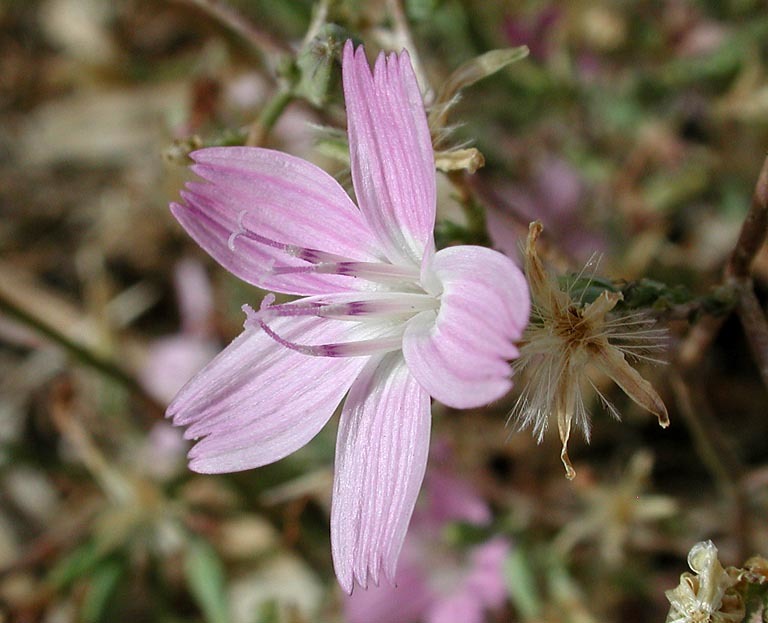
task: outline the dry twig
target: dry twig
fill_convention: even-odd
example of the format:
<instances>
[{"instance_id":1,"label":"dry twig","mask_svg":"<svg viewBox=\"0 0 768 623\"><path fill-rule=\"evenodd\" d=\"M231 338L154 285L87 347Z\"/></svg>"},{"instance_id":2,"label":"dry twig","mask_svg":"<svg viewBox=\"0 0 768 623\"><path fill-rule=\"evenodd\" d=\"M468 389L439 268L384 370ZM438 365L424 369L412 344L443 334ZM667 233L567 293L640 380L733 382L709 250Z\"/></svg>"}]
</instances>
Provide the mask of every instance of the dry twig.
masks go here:
<instances>
[{"instance_id":1,"label":"dry twig","mask_svg":"<svg viewBox=\"0 0 768 623\"><path fill-rule=\"evenodd\" d=\"M262 31L237 11L220 0L176 0L185 3L197 7L213 18L239 35L253 47L258 53L278 55L285 54L292 54L291 50L287 44L267 31Z\"/></svg>"},{"instance_id":2,"label":"dry twig","mask_svg":"<svg viewBox=\"0 0 768 623\"><path fill-rule=\"evenodd\" d=\"M739 540L740 557L744 555L749 547L748 517L744 487L742 482L743 466L736 452L720 429L716 418L709 408L700 369L705 356L718 334L727 316L704 316L690 331L679 347L676 358L677 368L681 374L672 377L672 386L678 406L703 461L716 480L733 501L735 528L733 532ZM735 290L738 302L736 308L764 383L768 386L768 321L755 295L751 269L755 256L765 241L768 227L768 158L766 158L759 175L750 209L745 219L737 242L724 271L724 283Z\"/></svg>"}]
</instances>

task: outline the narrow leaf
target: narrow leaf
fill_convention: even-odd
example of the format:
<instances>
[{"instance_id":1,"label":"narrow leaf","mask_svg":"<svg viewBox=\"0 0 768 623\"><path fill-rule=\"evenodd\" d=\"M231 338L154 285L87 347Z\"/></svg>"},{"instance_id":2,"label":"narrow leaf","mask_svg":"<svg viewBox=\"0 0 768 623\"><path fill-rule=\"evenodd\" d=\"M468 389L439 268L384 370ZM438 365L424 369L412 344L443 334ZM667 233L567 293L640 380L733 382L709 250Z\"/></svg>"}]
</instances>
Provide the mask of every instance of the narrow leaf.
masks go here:
<instances>
[{"instance_id":1,"label":"narrow leaf","mask_svg":"<svg viewBox=\"0 0 768 623\"><path fill-rule=\"evenodd\" d=\"M228 623L230 619L225 591L225 585L223 567L217 554L210 544L200 538L194 538L189 544L185 561L184 570L189 590L199 605L208 623Z\"/></svg>"},{"instance_id":2,"label":"narrow leaf","mask_svg":"<svg viewBox=\"0 0 768 623\"><path fill-rule=\"evenodd\" d=\"M84 623L95 623L105 620L106 611L116 592L125 571L125 566L122 560L112 558L101 563L92 573L87 593L82 606L81 616Z\"/></svg>"},{"instance_id":3,"label":"narrow leaf","mask_svg":"<svg viewBox=\"0 0 768 623\"><path fill-rule=\"evenodd\" d=\"M541 613L541 601L537 590L533 571L525 549L519 546L514 548L507 560L505 566L506 583L512 602L520 614L523 620L538 620Z\"/></svg>"}]
</instances>

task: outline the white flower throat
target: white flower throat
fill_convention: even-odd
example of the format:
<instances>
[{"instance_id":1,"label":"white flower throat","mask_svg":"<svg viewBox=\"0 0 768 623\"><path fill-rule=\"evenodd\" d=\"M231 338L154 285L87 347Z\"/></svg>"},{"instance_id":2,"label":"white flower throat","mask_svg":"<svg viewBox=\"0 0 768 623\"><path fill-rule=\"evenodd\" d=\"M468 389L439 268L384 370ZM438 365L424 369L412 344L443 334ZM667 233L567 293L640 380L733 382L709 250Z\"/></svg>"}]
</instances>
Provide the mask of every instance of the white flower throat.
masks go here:
<instances>
[{"instance_id":1,"label":"white flower throat","mask_svg":"<svg viewBox=\"0 0 768 623\"><path fill-rule=\"evenodd\" d=\"M266 271L271 275L280 275L304 273L330 274L365 280L372 287L356 292L335 294L331 297L321 295L302 298L296 301L283 304L275 304L275 295L271 293L264 297L258 311L245 304L242 309L247 314L246 325L257 326L282 346L310 356L329 357L367 356L401 349L406 322L420 312L431 311L437 312L440 307L440 286L436 279L430 279L430 290L438 290L433 295L423 285L419 269L415 266L404 266L383 262L365 262L318 250L279 242L263 236L246 227L244 223L247 212L241 212L238 221L238 230L229 237L228 246L234 252L237 239L243 237L284 252L287 256L305 261L307 265L295 266L270 266ZM377 322L387 334L381 337L334 344L308 345L298 344L282 338L268 324L269 320L280 317L301 317L312 316L336 320Z\"/></svg>"}]
</instances>

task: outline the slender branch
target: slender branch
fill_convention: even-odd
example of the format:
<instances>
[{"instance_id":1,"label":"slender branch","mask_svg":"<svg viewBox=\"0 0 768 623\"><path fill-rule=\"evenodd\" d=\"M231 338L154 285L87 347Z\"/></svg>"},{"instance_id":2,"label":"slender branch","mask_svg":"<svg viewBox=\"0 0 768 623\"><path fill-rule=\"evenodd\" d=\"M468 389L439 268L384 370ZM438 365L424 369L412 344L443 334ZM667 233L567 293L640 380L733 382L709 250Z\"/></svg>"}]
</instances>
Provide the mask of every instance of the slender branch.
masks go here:
<instances>
[{"instance_id":1,"label":"slender branch","mask_svg":"<svg viewBox=\"0 0 768 623\"><path fill-rule=\"evenodd\" d=\"M768 231L768 156L764 162L756 185L750 209L743 224L737 243L726 267L726 280L734 286L738 294L737 313L745 331L751 352L760 372L764 385L768 388L768 323L764 312L755 294L751 270L754 258L765 242Z\"/></svg>"},{"instance_id":2,"label":"slender branch","mask_svg":"<svg viewBox=\"0 0 768 623\"><path fill-rule=\"evenodd\" d=\"M286 86L281 86L262 110L260 115L251 125L246 141L246 145L251 146L258 146L262 145L286 108L296 98L290 88Z\"/></svg>"},{"instance_id":3,"label":"slender branch","mask_svg":"<svg viewBox=\"0 0 768 623\"><path fill-rule=\"evenodd\" d=\"M162 414L165 408L154 399L148 395L136 378L113 361L97 354L75 342L52 326L13 301L0 289L0 311L55 343L79 361L118 383L139 397L155 414Z\"/></svg>"},{"instance_id":4,"label":"slender branch","mask_svg":"<svg viewBox=\"0 0 768 623\"><path fill-rule=\"evenodd\" d=\"M686 378L674 372L670 377L671 384L679 409L685 420L697 451L704 464L724 491L729 492L735 490L742 467L728 440L719 433L715 416L712 412L700 382L690 377Z\"/></svg>"},{"instance_id":5,"label":"slender branch","mask_svg":"<svg viewBox=\"0 0 768 623\"><path fill-rule=\"evenodd\" d=\"M123 477L96 445L87 430L74 414L74 397L72 385L66 380L59 380L54 386L51 393L50 410L50 418L61 434L70 444L83 464L89 471L102 490L111 500L115 504L129 504L135 500L135 489L126 477Z\"/></svg>"},{"instance_id":6,"label":"slender branch","mask_svg":"<svg viewBox=\"0 0 768 623\"><path fill-rule=\"evenodd\" d=\"M737 294L737 311L746 331L750 346L767 387L768 377L762 371L768 371L768 325L755 297L751 275L751 266L755 256L765 241L768 230L768 158L766 158L759 174L751 206L743 224L739 237L724 271L724 280L726 287L732 288ZM710 317L706 316L700 322L693 326L679 347L677 359L684 368L693 369L701 362L707 349L714 341L727 316Z\"/></svg>"},{"instance_id":7,"label":"slender branch","mask_svg":"<svg viewBox=\"0 0 768 623\"><path fill-rule=\"evenodd\" d=\"M696 452L724 495L731 501L733 516L733 528L730 532L735 536L740 559L746 555L750 547L749 528L750 524L747 499L743 482L743 466L729 441L720 431L717 420L708 403L701 379L689 370L682 369L682 374L673 373L669 379L679 411L691 436Z\"/></svg>"},{"instance_id":8,"label":"slender branch","mask_svg":"<svg viewBox=\"0 0 768 623\"><path fill-rule=\"evenodd\" d=\"M473 243L478 243L490 246L486 221L485 211L481 203L476 200L469 181L469 177L466 173L459 171L452 171L446 175L452 183L456 192L458 201L464 214L467 224L467 229L471 236Z\"/></svg>"},{"instance_id":9,"label":"slender branch","mask_svg":"<svg viewBox=\"0 0 768 623\"><path fill-rule=\"evenodd\" d=\"M743 467L737 454L720 430L717 419L710 410L699 371L705 355L716 338L727 316L704 316L690 331L679 347L676 358L680 375L672 375L672 386L681 413L692 436L699 456L720 485L732 499L736 525L733 531L737 536L742 553L749 544L747 502L742 481ZM737 310L762 377L768 387L768 323L754 292L751 269L754 258L765 241L768 228L768 158L766 158L759 175L750 209L745 219L740 235L724 271L725 286L733 289L737 297Z\"/></svg>"},{"instance_id":10,"label":"slender branch","mask_svg":"<svg viewBox=\"0 0 768 623\"><path fill-rule=\"evenodd\" d=\"M221 0L175 0L197 7L213 18L239 35L260 53L267 53L276 55L285 54L292 54L290 47L284 42L270 33L256 28L252 22Z\"/></svg>"},{"instance_id":11,"label":"slender branch","mask_svg":"<svg viewBox=\"0 0 768 623\"><path fill-rule=\"evenodd\" d=\"M756 184L751 206L743 224L737 243L726 267L726 277L746 278L751 275L751 266L755 256L765 241L768 230L768 156L764 161Z\"/></svg>"},{"instance_id":12,"label":"slender branch","mask_svg":"<svg viewBox=\"0 0 768 623\"><path fill-rule=\"evenodd\" d=\"M313 14L309 26L302 42L301 48L305 49L319 33L322 26L326 23L329 9L329 4L330 0L320 0L313 8Z\"/></svg>"},{"instance_id":13,"label":"slender branch","mask_svg":"<svg viewBox=\"0 0 768 623\"><path fill-rule=\"evenodd\" d=\"M704 316L694 325L690 329L685 338L681 342L677 352L676 359L680 367L684 370L693 370L699 367L703 360L704 356L715 339L725 321L728 316Z\"/></svg>"},{"instance_id":14,"label":"slender branch","mask_svg":"<svg viewBox=\"0 0 768 623\"><path fill-rule=\"evenodd\" d=\"M764 384L768 389L768 321L760 303L754 291L752 280L750 279L739 287L739 297L737 312L745 332L750 349Z\"/></svg>"}]
</instances>

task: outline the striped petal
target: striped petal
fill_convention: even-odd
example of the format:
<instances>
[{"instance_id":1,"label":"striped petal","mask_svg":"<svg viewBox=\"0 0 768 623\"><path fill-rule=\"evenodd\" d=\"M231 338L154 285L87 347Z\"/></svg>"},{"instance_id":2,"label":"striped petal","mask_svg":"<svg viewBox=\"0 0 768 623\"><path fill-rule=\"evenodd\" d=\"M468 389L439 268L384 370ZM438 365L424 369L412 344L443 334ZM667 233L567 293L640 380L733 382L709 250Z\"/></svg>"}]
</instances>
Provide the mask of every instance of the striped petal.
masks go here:
<instances>
[{"instance_id":1,"label":"striped petal","mask_svg":"<svg viewBox=\"0 0 768 623\"><path fill-rule=\"evenodd\" d=\"M352 386L342 412L337 443L331 521L331 543L336 574L343 589L351 593L355 581L363 587L367 586L369 578L377 585L382 572L393 584L397 560L423 479L427 460L430 432L430 397L412 377L399 352L371 359Z\"/></svg>"},{"instance_id":2,"label":"striped petal","mask_svg":"<svg viewBox=\"0 0 768 623\"><path fill-rule=\"evenodd\" d=\"M347 113L352 177L357 200L361 210L392 263L409 263L418 265L433 237L436 203L436 187L433 149L422 98L407 52L379 56L372 75L362 46L355 51L352 42L347 41L343 55L343 83Z\"/></svg>"},{"instance_id":3,"label":"striped petal","mask_svg":"<svg viewBox=\"0 0 768 623\"><path fill-rule=\"evenodd\" d=\"M487 248L472 246L445 248L436 254L427 270L431 272L430 279L442 287L440 312L422 312L409 321L403 340L403 354L412 373L429 394L446 405L457 408L469 408L481 406L501 397L511 388L511 368L506 361L517 356L518 350L514 343L519 339L527 322L530 306L529 292L523 274L508 257Z\"/></svg>"},{"instance_id":4,"label":"striped petal","mask_svg":"<svg viewBox=\"0 0 768 623\"><path fill-rule=\"evenodd\" d=\"M341 187L331 176L307 161L273 150L245 147L222 147L199 150L191 154L196 163L191 169L207 182L190 182L181 194L184 202L171 204L173 214L194 240L228 270L245 281L268 290L293 294L313 294L357 289L357 281L348 277L308 273L271 275L268 270L274 266L305 266L309 264L283 251L243 235L234 237L243 227L278 243L319 250L354 260L373 261L383 257L383 252L360 212Z\"/></svg>"},{"instance_id":5,"label":"striped petal","mask_svg":"<svg viewBox=\"0 0 768 623\"><path fill-rule=\"evenodd\" d=\"M285 348L257 329L249 327L182 389L168 409L167 415L173 418L174 424L187 426L185 438L200 439L190 452L190 469L204 473L219 473L244 470L271 463L299 449L315 436L328 420L367 361L365 357L341 358L312 357ZM360 336L349 329L353 323L313 318L276 318L271 327L286 338L307 344L341 341Z\"/></svg>"}]
</instances>

